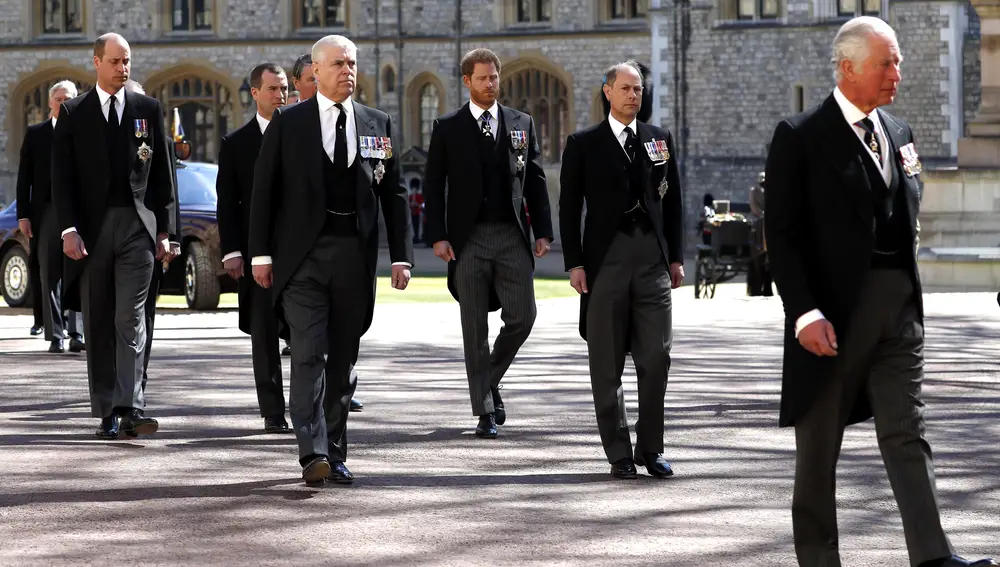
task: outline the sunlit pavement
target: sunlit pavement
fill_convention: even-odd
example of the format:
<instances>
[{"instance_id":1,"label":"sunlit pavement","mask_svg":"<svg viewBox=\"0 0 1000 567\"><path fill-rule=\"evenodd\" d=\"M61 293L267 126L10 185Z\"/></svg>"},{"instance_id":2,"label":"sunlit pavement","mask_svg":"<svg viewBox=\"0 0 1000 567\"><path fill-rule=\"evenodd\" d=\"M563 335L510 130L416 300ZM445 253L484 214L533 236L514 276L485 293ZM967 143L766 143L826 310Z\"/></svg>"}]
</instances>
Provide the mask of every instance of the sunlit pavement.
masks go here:
<instances>
[{"instance_id":1,"label":"sunlit pavement","mask_svg":"<svg viewBox=\"0 0 1000 567\"><path fill-rule=\"evenodd\" d=\"M235 311L205 314L162 311L158 318L148 395L148 414L161 421L155 437L102 443L92 436L97 421L90 417L84 356L47 354L45 341L29 336L30 315L0 316L0 563L7 565L115 564L260 565L794 565L790 513L794 443L792 431L776 428L779 390L781 308L777 298L743 298L741 285L722 285L715 300L695 300L690 285L674 292L674 355L666 397L666 454L677 475L661 482L642 474L637 481L612 480L599 442L589 385L585 345L577 333L577 299L541 301L535 328L503 384L508 419L496 441L475 439L464 368L456 303L379 305L372 329L363 339L358 393L366 411L350 415L348 465L358 478L350 488L307 488L301 483L293 436L263 434L253 386L249 338L237 331ZM956 548L965 556L1000 555L1000 387L1000 314L994 294L927 294L927 436L934 450L944 522ZM841 546L845 566L907 566L901 522L878 455L871 422L849 429L839 471ZM625 380L632 423L636 406L634 371L627 369Z\"/></svg>"}]
</instances>

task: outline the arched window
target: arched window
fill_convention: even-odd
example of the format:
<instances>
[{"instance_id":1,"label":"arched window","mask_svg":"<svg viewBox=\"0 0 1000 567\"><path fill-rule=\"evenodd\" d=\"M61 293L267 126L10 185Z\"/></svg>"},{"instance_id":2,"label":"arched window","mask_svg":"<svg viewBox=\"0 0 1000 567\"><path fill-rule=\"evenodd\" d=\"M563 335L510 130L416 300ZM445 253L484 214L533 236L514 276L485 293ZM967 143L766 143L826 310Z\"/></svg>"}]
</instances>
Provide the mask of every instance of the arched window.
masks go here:
<instances>
[{"instance_id":1,"label":"arched window","mask_svg":"<svg viewBox=\"0 0 1000 567\"><path fill-rule=\"evenodd\" d=\"M393 93L396 89L396 75L394 69L390 66L386 66L383 71L383 77L382 81L383 85L383 91L387 93Z\"/></svg>"},{"instance_id":2,"label":"arched window","mask_svg":"<svg viewBox=\"0 0 1000 567\"><path fill-rule=\"evenodd\" d=\"M21 133L25 131L28 126L39 123L47 119L49 115L48 98L48 90L54 84L62 80L58 78L54 78L49 80L45 81L30 89L24 97L23 102L23 119ZM86 91L92 88L93 84L86 81L73 81L78 90L78 94L82 94Z\"/></svg>"},{"instance_id":3,"label":"arched window","mask_svg":"<svg viewBox=\"0 0 1000 567\"><path fill-rule=\"evenodd\" d=\"M216 162L219 140L240 118L234 108L234 101L229 89L217 82L192 75L186 75L172 80L148 93L160 101L169 118L174 108L178 109L185 135L192 145L191 161Z\"/></svg>"},{"instance_id":4,"label":"arched window","mask_svg":"<svg viewBox=\"0 0 1000 567\"><path fill-rule=\"evenodd\" d=\"M440 102L438 89L433 83L426 83L420 90L419 98L420 104L420 111L419 142L421 147L427 149L429 145L433 123L437 117Z\"/></svg>"},{"instance_id":5,"label":"arched window","mask_svg":"<svg viewBox=\"0 0 1000 567\"><path fill-rule=\"evenodd\" d=\"M528 68L505 76L501 84L500 104L529 113L533 118L537 129L536 136L539 141L543 160L552 163L561 161L562 145L568 133L569 123L569 92L564 82L557 77L545 71L535 68Z\"/></svg>"}]
</instances>

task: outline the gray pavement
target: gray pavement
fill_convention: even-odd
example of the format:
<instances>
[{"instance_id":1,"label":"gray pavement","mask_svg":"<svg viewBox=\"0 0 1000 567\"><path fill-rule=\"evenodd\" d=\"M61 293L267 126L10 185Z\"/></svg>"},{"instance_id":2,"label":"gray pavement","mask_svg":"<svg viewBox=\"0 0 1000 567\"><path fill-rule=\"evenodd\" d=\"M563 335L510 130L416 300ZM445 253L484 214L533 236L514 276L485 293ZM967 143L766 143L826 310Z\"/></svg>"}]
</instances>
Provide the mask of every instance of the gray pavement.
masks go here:
<instances>
[{"instance_id":1,"label":"gray pavement","mask_svg":"<svg viewBox=\"0 0 1000 567\"><path fill-rule=\"evenodd\" d=\"M675 294L675 347L667 397L667 454L677 473L671 480L612 481L599 444L589 387L585 346L576 333L576 299L541 301L535 330L503 385L509 419L495 442L475 439L464 375L457 307L454 303L379 305L373 326L363 341L358 395L366 404L365 413L351 415L349 465L359 478L353 488L305 488L300 481L293 437L261 434L251 376L249 339L237 332L235 312L204 314L165 312L159 316L149 387L149 413L161 421L156 437L107 443L93 440L83 356L45 354L45 341L27 336L31 315L0 316L0 564L7 565L674 565L794 566L790 512L794 441L791 431L776 428L779 386L781 307L777 299L740 297L740 285L729 285L711 301L695 301L690 286ZM1000 553L1000 411L998 310L994 294L927 294L927 435L935 454L944 523L958 551L969 556ZM838 486L843 564L854 566L907 566L901 524L868 423L850 429L845 439ZM636 409L634 373L628 368L625 381L630 412Z\"/></svg>"}]
</instances>

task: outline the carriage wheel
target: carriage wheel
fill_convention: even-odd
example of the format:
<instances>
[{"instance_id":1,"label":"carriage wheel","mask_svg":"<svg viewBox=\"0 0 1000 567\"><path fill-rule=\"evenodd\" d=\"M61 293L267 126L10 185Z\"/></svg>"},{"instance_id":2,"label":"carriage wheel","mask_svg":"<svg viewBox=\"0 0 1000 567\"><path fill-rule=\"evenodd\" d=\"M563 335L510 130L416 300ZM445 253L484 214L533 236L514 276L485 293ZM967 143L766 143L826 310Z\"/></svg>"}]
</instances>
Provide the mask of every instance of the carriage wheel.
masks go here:
<instances>
[{"instance_id":1,"label":"carriage wheel","mask_svg":"<svg viewBox=\"0 0 1000 567\"><path fill-rule=\"evenodd\" d=\"M710 283L714 280L714 261L709 257L702 257L697 260L695 271L695 299L703 297L708 298L714 296L714 284ZM709 295L709 286L712 285L711 295Z\"/></svg>"}]
</instances>

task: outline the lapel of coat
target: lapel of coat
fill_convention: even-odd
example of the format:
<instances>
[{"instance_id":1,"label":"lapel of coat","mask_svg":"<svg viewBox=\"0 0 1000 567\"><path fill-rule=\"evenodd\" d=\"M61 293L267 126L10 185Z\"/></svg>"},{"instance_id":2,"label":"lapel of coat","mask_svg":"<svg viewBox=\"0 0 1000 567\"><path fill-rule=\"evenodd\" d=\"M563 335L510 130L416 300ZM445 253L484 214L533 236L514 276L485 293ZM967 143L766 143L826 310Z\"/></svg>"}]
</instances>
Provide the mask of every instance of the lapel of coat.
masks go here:
<instances>
[{"instance_id":1,"label":"lapel of coat","mask_svg":"<svg viewBox=\"0 0 1000 567\"><path fill-rule=\"evenodd\" d=\"M99 185L103 187L109 177L110 157L107 153L107 146L106 139L108 126L101 105L96 85L86 96L87 98L80 104L80 110L84 116L89 117L89 126L84 128L83 135L90 137L93 142L92 147L97 166L95 171L104 176L105 183Z\"/></svg>"},{"instance_id":2,"label":"lapel of coat","mask_svg":"<svg viewBox=\"0 0 1000 567\"><path fill-rule=\"evenodd\" d=\"M147 134L146 138L141 138L135 137L135 121L138 117L140 113L135 107L136 101L136 97L126 90L124 90L124 101L119 128L124 130L124 134L129 141L123 148L125 163L129 164L130 171L134 163L137 158L136 147L145 142L151 149L153 147L152 130L148 119L147 122ZM135 141L134 145L132 142L133 138Z\"/></svg>"},{"instance_id":3,"label":"lapel of coat","mask_svg":"<svg viewBox=\"0 0 1000 567\"><path fill-rule=\"evenodd\" d=\"M309 170L308 176L316 193L322 196L324 192L324 186L322 177L324 153L320 112L317 97L313 97L300 104L304 105L303 118L300 125L293 125L293 128L301 128L300 143L296 146L305 154L304 158ZM281 109L274 111L280 113Z\"/></svg>"},{"instance_id":4,"label":"lapel of coat","mask_svg":"<svg viewBox=\"0 0 1000 567\"><path fill-rule=\"evenodd\" d=\"M519 172L517 168L517 161L519 155L522 161L522 168L526 166L528 155L528 148L521 150L516 150L513 146L511 133L517 131L523 131L527 142L528 126L523 119L523 114L516 115L512 110L506 107L498 105L503 121L498 127L497 136L504 135L506 139L499 139L497 142L507 149L509 161L509 172L511 177L513 190L518 190L518 185L516 182Z\"/></svg>"},{"instance_id":5,"label":"lapel of coat","mask_svg":"<svg viewBox=\"0 0 1000 567\"><path fill-rule=\"evenodd\" d=\"M482 190L481 183L481 169L482 165L480 155L480 139L482 135L478 121L472 114L471 109L472 102L470 100L458 114L458 123L459 131L458 140L465 140L462 144L464 156L463 162L467 165L469 173L468 177L477 189L477 193L481 194Z\"/></svg>"},{"instance_id":6,"label":"lapel of coat","mask_svg":"<svg viewBox=\"0 0 1000 567\"><path fill-rule=\"evenodd\" d=\"M908 218L912 231L916 231L915 218L915 212L919 210L919 189L915 177L906 176L902 166L900 148L906 144L904 127L887 114L879 110L878 115L889 140L889 155L893 165L893 175L898 178L899 188L906 191L907 202L910 213Z\"/></svg>"},{"instance_id":7,"label":"lapel of coat","mask_svg":"<svg viewBox=\"0 0 1000 567\"><path fill-rule=\"evenodd\" d=\"M820 108L824 133L820 138L826 158L830 160L833 166L841 178L843 188L854 203L857 211L868 227L873 221L874 215L871 194L872 189L863 160L863 145L851 126L847 123L835 98L831 93Z\"/></svg>"},{"instance_id":8,"label":"lapel of coat","mask_svg":"<svg viewBox=\"0 0 1000 567\"><path fill-rule=\"evenodd\" d=\"M626 181L627 169L629 162L622 146L615 135L610 125L610 123L605 117L598 130L601 141L604 146L603 158L609 159L615 167L611 170L616 173L612 174L608 184L616 191L622 190Z\"/></svg>"},{"instance_id":9,"label":"lapel of coat","mask_svg":"<svg viewBox=\"0 0 1000 567\"><path fill-rule=\"evenodd\" d=\"M360 144L359 142L355 161L358 162L357 175L358 206L361 207L372 191L374 177L372 163L367 159L362 158L360 151ZM384 133L380 134L376 129L378 125L367 107L352 101L357 137L384 137ZM392 148L393 157L396 157L397 148Z\"/></svg>"}]
</instances>

